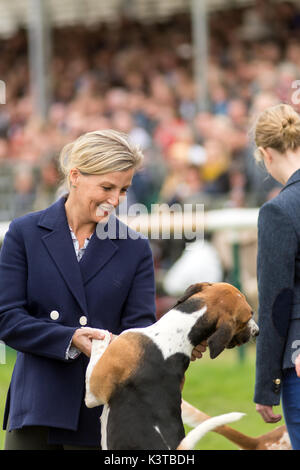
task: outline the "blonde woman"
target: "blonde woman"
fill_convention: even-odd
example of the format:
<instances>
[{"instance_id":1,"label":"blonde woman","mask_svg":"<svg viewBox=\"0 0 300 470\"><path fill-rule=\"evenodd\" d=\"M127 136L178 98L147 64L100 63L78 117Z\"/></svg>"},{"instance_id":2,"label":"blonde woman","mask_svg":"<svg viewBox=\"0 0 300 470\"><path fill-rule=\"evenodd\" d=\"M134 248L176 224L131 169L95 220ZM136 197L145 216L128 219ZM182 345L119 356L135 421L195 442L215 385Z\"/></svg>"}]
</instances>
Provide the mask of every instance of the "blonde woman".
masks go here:
<instances>
[{"instance_id":1,"label":"blonde woman","mask_svg":"<svg viewBox=\"0 0 300 470\"><path fill-rule=\"evenodd\" d=\"M100 449L100 407L89 409L84 405L85 383L85 372L88 362L93 338L102 339L99 329L106 329L115 335L130 327L147 326L155 321L155 290L152 254L148 240L121 223L112 213L126 194L136 170L141 164L143 157L139 149L129 143L125 135L111 130L86 133L61 151L60 162L69 193L45 210L29 214L12 222L6 235L0 255L0 339L18 352L6 404L4 426L7 430L5 449ZM193 359L201 356L206 346L200 345L194 351ZM108 226L113 218L115 230L111 232L97 229Z\"/></svg>"},{"instance_id":2,"label":"blonde woman","mask_svg":"<svg viewBox=\"0 0 300 470\"><path fill-rule=\"evenodd\" d=\"M281 415L274 413L273 406L279 405L282 397L283 412L293 449L300 450L300 275L300 118L290 105L280 104L267 109L259 115L255 127L256 159L264 164L269 174L283 186L280 193L261 207L258 222L258 253L257 266L259 301L259 320L260 334L257 340L257 350L255 396L256 408L266 423L274 423L281 420Z\"/></svg>"},{"instance_id":3,"label":"blonde woman","mask_svg":"<svg viewBox=\"0 0 300 470\"><path fill-rule=\"evenodd\" d=\"M147 239L134 237L128 228L128 238L98 239L96 231L97 224L106 223L130 185L134 173L141 163L143 156L137 148L129 143L124 135L110 130L87 133L65 147L61 152L60 161L69 193L45 210L29 214L12 222L6 235L1 252L0 263L0 338L9 346L18 351L17 358L6 403L4 426L7 430L5 449L38 449L99 448L99 417L102 410L96 409L88 410L84 404L85 371L90 353L92 338L102 339L98 329L105 329L114 334L133 326L146 326L155 321L155 297L152 253Z\"/></svg>"}]
</instances>

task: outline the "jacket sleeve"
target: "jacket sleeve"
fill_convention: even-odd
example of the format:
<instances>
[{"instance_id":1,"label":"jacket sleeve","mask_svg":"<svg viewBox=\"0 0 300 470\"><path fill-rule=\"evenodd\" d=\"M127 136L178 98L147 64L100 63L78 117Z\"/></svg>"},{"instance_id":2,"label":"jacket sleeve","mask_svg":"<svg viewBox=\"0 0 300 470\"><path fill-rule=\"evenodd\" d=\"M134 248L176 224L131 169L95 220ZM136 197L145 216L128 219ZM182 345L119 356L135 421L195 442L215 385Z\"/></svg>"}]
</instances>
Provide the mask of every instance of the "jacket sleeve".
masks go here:
<instances>
[{"instance_id":1,"label":"jacket sleeve","mask_svg":"<svg viewBox=\"0 0 300 470\"><path fill-rule=\"evenodd\" d=\"M10 226L3 243L0 253L0 339L7 345L17 351L39 355L60 360L67 360L66 351L76 328L69 327L54 323L49 320L39 319L32 316L28 310L27 299L27 265L30 261L29 256L27 260L23 237L20 232L17 222L13 221Z\"/></svg>"},{"instance_id":2,"label":"jacket sleeve","mask_svg":"<svg viewBox=\"0 0 300 470\"><path fill-rule=\"evenodd\" d=\"M295 262L298 249L298 242L296 233L292 223L286 213L271 200L261 208L258 221L258 249L257 264L258 296L259 304L258 321L260 330L257 340L256 363L256 378L254 402L264 405L278 405L280 401L280 391L282 376L282 362L291 311L292 310L295 266Z\"/></svg>"},{"instance_id":3,"label":"jacket sleeve","mask_svg":"<svg viewBox=\"0 0 300 470\"><path fill-rule=\"evenodd\" d=\"M123 310L121 324L120 332L126 329L140 327L145 327L153 324L156 320L155 287L154 270L152 253L148 239L142 239L144 243L143 253L140 261L137 267L127 299Z\"/></svg>"}]
</instances>

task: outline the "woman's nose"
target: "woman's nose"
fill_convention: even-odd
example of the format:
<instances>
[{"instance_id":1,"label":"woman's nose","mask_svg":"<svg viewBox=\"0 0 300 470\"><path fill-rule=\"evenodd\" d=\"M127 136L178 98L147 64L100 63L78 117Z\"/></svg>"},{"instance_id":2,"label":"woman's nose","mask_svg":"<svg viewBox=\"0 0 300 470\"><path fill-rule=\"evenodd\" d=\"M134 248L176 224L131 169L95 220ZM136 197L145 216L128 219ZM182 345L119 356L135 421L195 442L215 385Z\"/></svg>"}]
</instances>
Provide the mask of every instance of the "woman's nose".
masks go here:
<instances>
[{"instance_id":1,"label":"woman's nose","mask_svg":"<svg viewBox=\"0 0 300 470\"><path fill-rule=\"evenodd\" d=\"M119 205L120 197L120 192L116 192L111 194L110 195L107 201L107 202L115 207L117 207Z\"/></svg>"}]
</instances>

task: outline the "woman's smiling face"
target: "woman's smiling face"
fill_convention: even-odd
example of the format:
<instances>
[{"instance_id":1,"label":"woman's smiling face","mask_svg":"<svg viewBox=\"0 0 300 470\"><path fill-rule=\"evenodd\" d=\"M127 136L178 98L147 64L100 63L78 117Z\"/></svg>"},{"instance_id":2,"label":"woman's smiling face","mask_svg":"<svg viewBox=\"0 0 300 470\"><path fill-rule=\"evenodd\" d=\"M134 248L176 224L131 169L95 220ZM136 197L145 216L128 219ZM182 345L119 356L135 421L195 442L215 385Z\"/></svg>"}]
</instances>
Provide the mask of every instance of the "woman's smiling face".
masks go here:
<instances>
[{"instance_id":1,"label":"woman's smiling face","mask_svg":"<svg viewBox=\"0 0 300 470\"><path fill-rule=\"evenodd\" d=\"M134 173L134 169L130 169L125 171L117 171L108 173L101 175L89 175L81 173L77 168L70 171L70 180L74 190L72 192L72 203L76 205L82 219L87 222L106 222L113 211L124 199L127 191L131 184Z\"/></svg>"}]
</instances>

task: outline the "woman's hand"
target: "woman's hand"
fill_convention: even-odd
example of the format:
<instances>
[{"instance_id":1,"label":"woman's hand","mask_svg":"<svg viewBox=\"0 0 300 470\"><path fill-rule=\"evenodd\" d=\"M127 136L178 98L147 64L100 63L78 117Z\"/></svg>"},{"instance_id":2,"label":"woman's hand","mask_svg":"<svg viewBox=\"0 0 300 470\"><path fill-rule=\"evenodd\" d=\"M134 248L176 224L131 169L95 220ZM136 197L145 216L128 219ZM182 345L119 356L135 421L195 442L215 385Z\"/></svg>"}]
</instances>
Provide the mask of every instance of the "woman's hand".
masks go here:
<instances>
[{"instance_id":1,"label":"woman's hand","mask_svg":"<svg viewBox=\"0 0 300 470\"><path fill-rule=\"evenodd\" d=\"M102 340L106 337L99 329L87 327L83 327L76 330L72 338L72 343L71 345L75 347L87 356L90 357L91 353L92 341L93 339Z\"/></svg>"},{"instance_id":2,"label":"woman's hand","mask_svg":"<svg viewBox=\"0 0 300 470\"><path fill-rule=\"evenodd\" d=\"M281 420L282 418L283 417L279 414L275 415L273 412L273 408L272 406L257 404L256 407L256 411L260 413L263 419L266 423L275 423Z\"/></svg>"},{"instance_id":3,"label":"woman's hand","mask_svg":"<svg viewBox=\"0 0 300 470\"><path fill-rule=\"evenodd\" d=\"M191 357L191 361L195 361L197 359L201 358L203 354L206 350L207 346L207 341L203 341L193 349Z\"/></svg>"}]
</instances>

